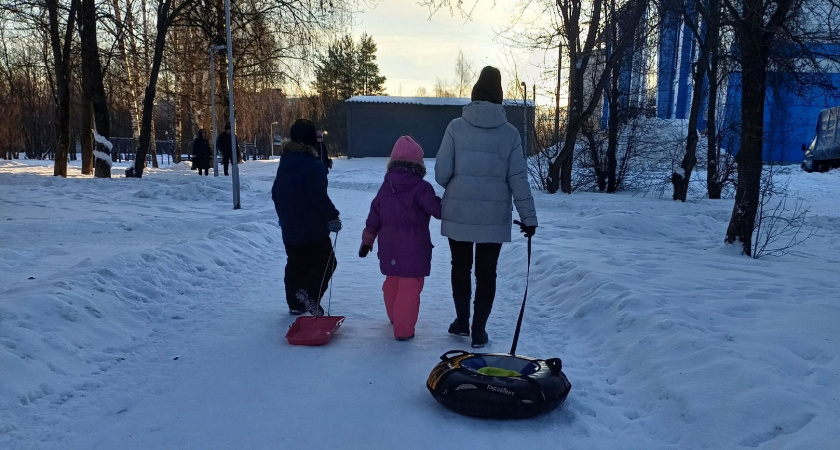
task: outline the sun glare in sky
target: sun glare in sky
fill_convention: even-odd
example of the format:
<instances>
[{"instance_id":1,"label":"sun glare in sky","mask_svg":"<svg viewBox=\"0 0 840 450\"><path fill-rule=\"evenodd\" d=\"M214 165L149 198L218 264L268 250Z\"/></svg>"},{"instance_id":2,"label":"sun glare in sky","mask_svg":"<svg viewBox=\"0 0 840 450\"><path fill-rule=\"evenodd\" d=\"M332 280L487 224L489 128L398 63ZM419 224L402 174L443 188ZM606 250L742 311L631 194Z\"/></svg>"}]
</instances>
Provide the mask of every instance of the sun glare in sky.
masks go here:
<instances>
[{"instance_id":1,"label":"sun glare in sky","mask_svg":"<svg viewBox=\"0 0 840 450\"><path fill-rule=\"evenodd\" d=\"M377 45L377 60L381 75L386 77L386 93L392 96L417 96L420 89L425 89L430 96L438 79L451 84L456 79L455 70L458 53L461 49L477 74L486 65L496 66L502 71L504 87L519 74L520 79L527 83L530 97L532 84L537 81L539 97L541 71L535 67L543 62L544 55L542 51L523 51L506 45L496 36L510 27L514 0L496 0L494 7L491 2L479 2L469 20L443 9L431 16L428 9L417 4L415 0L387 0L369 7L357 16L353 32L357 38L363 33L369 34ZM549 102L549 97L538 99L539 103Z\"/></svg>"}]
</instances>

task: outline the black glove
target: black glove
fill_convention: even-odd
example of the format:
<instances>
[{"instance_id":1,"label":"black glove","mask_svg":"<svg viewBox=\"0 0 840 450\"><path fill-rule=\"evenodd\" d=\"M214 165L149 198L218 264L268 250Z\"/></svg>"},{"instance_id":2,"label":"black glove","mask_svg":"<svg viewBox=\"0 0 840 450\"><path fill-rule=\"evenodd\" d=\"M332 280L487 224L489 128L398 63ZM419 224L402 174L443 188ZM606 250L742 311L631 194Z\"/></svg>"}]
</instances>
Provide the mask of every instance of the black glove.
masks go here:
<instances>
[{"instance_id":1,"label":"black glove","mask_svg":"<svg viewBox=\"0 0 840 450\"><path fill-rule=\"evenodd\" d=\"M342 229L342 223L340 219L334 219L328 223L328 228L330 232L337 233Z\"/></svg>"},{"instance_id":2,"label":"black glove","mask_svg":"<svg viewBox=\"0 0 840 450\"><path fill-rule=\"evenodd\" d=\"M330 157L328 160L328 168L331 169L332 169L333 165L333 161Z\"/></svg>"},{"instance_id":3,"label":"black glove","mask_svg":"<svg viewBox=\"0 0 840 450\"><path fill-rule=\"evenodd\" d=\"M522 233L523 233L526 238L530 238L531 237L535 234L536 226L529 226L515 219L514 224L515 224L519 225Z\"/></svg>"},{"instance_id":4,"label":"black glove","mask_svg":"<svg viewBox=\"0 0 840 450\"><path fill-rule=\"evenodd\" d=\"M372 246L363 244L360 246L359 253L359 257L363 258L366 257L369 252L372 251Z\"/></svg>"}]
</instances>

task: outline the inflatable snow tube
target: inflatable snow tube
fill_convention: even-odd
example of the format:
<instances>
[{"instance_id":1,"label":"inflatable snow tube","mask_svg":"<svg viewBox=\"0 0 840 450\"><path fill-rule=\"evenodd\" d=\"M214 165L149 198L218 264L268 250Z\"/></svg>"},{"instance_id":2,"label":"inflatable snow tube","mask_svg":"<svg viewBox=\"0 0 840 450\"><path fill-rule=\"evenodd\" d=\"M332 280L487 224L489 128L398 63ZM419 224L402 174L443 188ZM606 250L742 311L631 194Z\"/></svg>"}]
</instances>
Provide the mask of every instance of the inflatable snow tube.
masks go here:
<instances>
[{"instance_id":1,"label":"inflatable snow tube","mask_svg":"<svg viewBox=\"0 0 840 450\"><path fill-rule=\"evenodd\" d=\"M441 360L431 372L427 381L427 387L436 400L455 412L474 417L500 419L513 419L533 417L553 410L564 402L572 386L562 371L562 362L558 357L544 360L518 355L492 353L488 354L476 354L454 349L441 356Z\"/></svg>"}]
</instances>

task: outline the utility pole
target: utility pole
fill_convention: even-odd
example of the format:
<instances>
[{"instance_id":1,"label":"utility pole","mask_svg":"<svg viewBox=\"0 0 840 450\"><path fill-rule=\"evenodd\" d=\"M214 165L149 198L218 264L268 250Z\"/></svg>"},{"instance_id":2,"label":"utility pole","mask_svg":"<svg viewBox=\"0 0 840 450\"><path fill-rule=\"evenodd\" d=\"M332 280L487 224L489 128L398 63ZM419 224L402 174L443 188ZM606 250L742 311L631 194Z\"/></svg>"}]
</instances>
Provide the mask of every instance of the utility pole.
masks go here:
<instances>
[{"instance_id":1,"label":"utility pole","mask_svg":"<svg viewBox=\"0 0 840 450\"><path fill-rule=\"evenodd\" d=\"M233 205L234 209L241 209L240 198L240 190L238 162L238 154L236 144L236 128L234 108L234 93L232 51L231 28L230 0L225 0L226 39L227 47L228 85L229 115L229 119L231 126L231 148L233 195Z\"/></svg>"},{"instance_id":2,"label":"utility pole","mask_svg":"<svg viewBox=\"0 0 840 450\"><path fill-rule=\"evenodd\" d=\"M562 62L562 42L560 42L558 46L558 60L557 79L557 83L555 95L555 107L554 130L554 144L555 146L559 144L559 118L560 90L561 84Z\"/></svg>"},{"instance_id":3,"label":"utility pole","mask_svg":"<svg viewBox=\"0 0 840 450\"><path fill-rule=\"evenodd\" d=\"M271 144L271 156L275 156L275 147L274 142L275 144L274 126L279 124L276 120L270 124Z\"/></svg>"},{"instance_id":4,"label":"utility pole","mask_svg":"<svg viewBox=\"0 0 840 450\"><path fill-rule=\"evenodd\" d=\"M523 157L527 158L528 152L527 148L528 134L527 106L527 90L526 83L523 81L521 85L523 92Z\"/></svg>"}]
</instances>

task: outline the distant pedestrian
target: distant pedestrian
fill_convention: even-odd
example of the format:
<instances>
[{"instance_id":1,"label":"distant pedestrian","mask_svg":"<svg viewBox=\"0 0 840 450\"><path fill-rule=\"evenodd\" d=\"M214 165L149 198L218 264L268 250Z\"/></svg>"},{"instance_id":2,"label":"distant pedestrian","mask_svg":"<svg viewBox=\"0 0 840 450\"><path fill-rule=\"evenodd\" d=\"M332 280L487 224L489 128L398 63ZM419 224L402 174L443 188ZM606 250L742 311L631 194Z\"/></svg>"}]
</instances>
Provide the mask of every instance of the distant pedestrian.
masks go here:
<instances>
[{"instance_id":1,"label":"distant pedestrian","mask_svg":"<svg viewBox=\"0 0 840 450\"><path fill-rule=\"evenodd\" d=\"M286 298L290 314L297 315L306 311L316 316L325 314L320 301L326 290L330 279L337 265L330 237L331 232L338 233L342 226L338 211L327 194L327 169L319 160L315 149L316 129L311 120L299 119L292 126L290 132L291 141L285 143L271 193L278 217L287 258L284 280Z\"/></svg>"},{"instance_id":2,"label":"distant pedestrian","mask_svg":"<svg viewBox=\"0 0 840 450\"><path fill-rule=\"evenodd\" d=\"M451 254L451 282L456 318L449 327L449 333L464 336L472 335L472 347L479 348L487 344L486 324L491 312L495 296L497 263L502 243L511 241L512 209L514 204L520 217L522 233L532 237L537 226L537 218L518 130L508 122L502 105L503 97L500 71L487 65L482 71L471 93L472 102L463 108L462 117L452 120L446 130L436 159L435 179L445 190L442 202L441 234L449 238ZM475 260L475 295L473 318L470 326L471 272Z\"/></svg>"},{"instance_id":3,"label":"distant pedestrian","mask_svg":"<svg viewBox=\"0 0 840 450\"><path fill-rule=\"evenodd\" d=\"M364 258L372 249L375 239L379 236L378 253L381 273L386 276L382 287L387 315L392 324L395 338L402 341L413 338L419 313L420 297L425 277L430 275L432 246L429 228L430 217L441 218L441 200L435 193L431 184L423 179L426 173L422 149L410 136L401 136L394 145L384 181L372 202L363 233L359 256Z\"/></svg>"},{"instance_id":4,"label":"distant pedestrian","mask_svg":"<svg viewBox=\"0 0 840 450\"><path fill-rule=\"evenodd\" d=\"M209 169L212 156L212 151L209 142L206 137L206 132L204 129L200 129L196 138L193 144L193 165L198 171L199 175L201 175L203 170L205 176L209 175Z\"/></svg>"},{"instance_id":5,"label":"distant pedestrian","mask_svg":"<svg viewBox=\"0 0 840 450\"><path fill-rule=\"evenodd\" d=\"M318 152L320 161L329 169L327 170L332 169L333 163L332 158L330 157L328 148L324 142L326 134L325 130L318 130L316 133L316 137L317 141L315 147Z\"/></svg>"},{"instance_id":6,"label":"distant pedestrian","mask_svg":"<svg viewBox=\"0 0 840 450\"><path fill-rule=\"evenodd\" d=\"M216 142L216 146L222 155L222 163L224 167L224 175L229 177L229 166L232 162L231 131L231 124L226 122L224 130L217 138ZM238 140L235 140L236 142L237 155L239 155L239 151Z\"/></svg>"}]
</instances>

